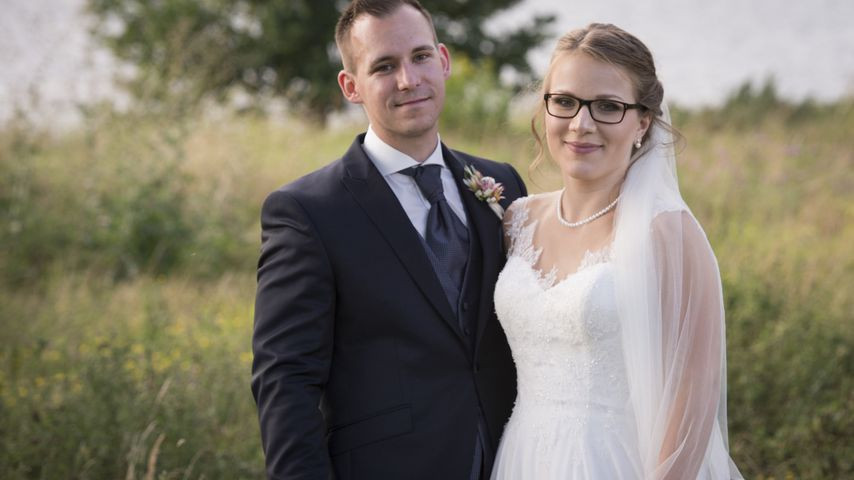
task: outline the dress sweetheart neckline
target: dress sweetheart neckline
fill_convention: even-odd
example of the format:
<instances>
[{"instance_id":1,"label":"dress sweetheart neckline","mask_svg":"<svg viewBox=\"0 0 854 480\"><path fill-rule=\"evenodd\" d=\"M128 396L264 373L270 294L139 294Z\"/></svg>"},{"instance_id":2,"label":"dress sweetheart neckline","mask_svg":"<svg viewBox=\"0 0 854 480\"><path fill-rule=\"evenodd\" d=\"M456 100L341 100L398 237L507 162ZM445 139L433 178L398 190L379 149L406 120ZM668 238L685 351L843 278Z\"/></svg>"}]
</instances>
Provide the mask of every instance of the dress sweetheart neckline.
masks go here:
<instances>
[{"instance_id":1,"label":"dress sweetheart neckline","mask_svg":"<svg viewBox=\"0 0 854 480\"><path fill-rule=\"evenodd\" d=\"M510 209L514 212L511 220L507 226L507 232L511 240L508 257L508 262L512 257L517 257L526 264L535 277L539 286L545 291L558 286L590 267L601 263L610 263L613 244L613 240L602 247L592 250L586 249L575 271L567 274L557 281L557 265L553 265L547 270L535 267L542 253L542 247L535 246L533 241L534 231L538 222L537 218L529 221L529 212L526 204L529 197L524 197L524 201L518 200L511 205Z\"/></svg>"},{"instance_id":2,"label":"dress sweetheart neckline","mask_svg":"<svg viewBox=\"0 0 854 480\"><path fill-rule=\"evenodd\" d=\"M561 280L556 279L556 267L553 266L547 273L539 269L522 257L514 257L522 263L534 276L537 284L543 292L555 289L563 284L585 272L598 266L602 266L611 264L610 259L606 260L597 260L607 253L609 245L594 251L587 250L578 268L574 271L564 276Z\"/></svg>"}]
</instances>

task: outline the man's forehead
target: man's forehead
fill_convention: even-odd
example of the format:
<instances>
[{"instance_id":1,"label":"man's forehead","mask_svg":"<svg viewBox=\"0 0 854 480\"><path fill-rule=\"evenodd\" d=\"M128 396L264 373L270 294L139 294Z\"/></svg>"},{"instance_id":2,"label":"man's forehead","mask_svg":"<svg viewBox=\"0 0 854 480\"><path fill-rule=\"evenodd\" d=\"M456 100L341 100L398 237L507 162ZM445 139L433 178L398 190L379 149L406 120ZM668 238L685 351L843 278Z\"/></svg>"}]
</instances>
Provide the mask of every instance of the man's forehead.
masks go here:
<instances>
[{"instance_id":1,"label":"man's forehead","mask_svg":"<svg viewBox=\"0 0 854 480\"><path fill-rule=\"evenodd\" d=\"M425 37L420 42L436 43L433 30L429 22L421 13L408 5L403 5L390 14L379 17L366 14L361 15L355 19L350 30L350 40L354 43L360 43L369 42L374 43L378 40L393 41L398 43L410 40L418 42L417 37Z\"/></svg>"},{"instance_id":2,"label":"man's forehead","mask_svg":"<svg viewBox=\"0 0 854 480\"><path fill-rule=\"evenodd\" d=\"M411 22L394 22L391 16L381 18L365 16L356 20L350 33L350 38L353 51L359 62L367 61L372 63L378 59L388 57L400 57L409 55L415 51L430 49L435 49L435 39L427 21L421 16L421 24L416 26Z\"/></svg>"},{"instance_id":3,"label":"man's forehead","mask_svg":"<svg viewBox=\"0 0 854 480\"><path fill-rule=\"evenodd\" d=\"M399 48L381 46L376 49L369 49L364 51L361 60L365 61L370 64L385 60L391 60L406 57L419 52L433 51L437 48L431 43L415 44L410 49L403 46L398 46Z\"/></svg>"}]
</instances>

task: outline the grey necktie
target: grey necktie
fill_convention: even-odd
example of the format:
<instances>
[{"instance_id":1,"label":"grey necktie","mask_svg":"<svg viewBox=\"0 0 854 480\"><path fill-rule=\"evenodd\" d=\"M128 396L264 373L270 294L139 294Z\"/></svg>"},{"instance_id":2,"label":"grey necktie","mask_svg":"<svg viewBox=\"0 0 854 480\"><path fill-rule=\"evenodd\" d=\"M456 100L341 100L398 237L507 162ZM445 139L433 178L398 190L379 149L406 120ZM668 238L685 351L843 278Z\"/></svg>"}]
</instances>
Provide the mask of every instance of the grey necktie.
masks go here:
<instances>
[{"instance_id":1,"label":"grey necktie","mask_svg":"<svg viewBox=\"0 0 854 480\"><path fill-rule=\"evenodd\" d=\"M455 298L449 298L455 311L456 303L462 283L468 255L469 238L467 229L460 219L453 213L445 197L440 176L442 166L434 164L406 168L399 172L413 177L420 190L430 204L425 233L425 239L437 262L436 267L446 273L454 283Z\"/></svg>"}]
</instances>

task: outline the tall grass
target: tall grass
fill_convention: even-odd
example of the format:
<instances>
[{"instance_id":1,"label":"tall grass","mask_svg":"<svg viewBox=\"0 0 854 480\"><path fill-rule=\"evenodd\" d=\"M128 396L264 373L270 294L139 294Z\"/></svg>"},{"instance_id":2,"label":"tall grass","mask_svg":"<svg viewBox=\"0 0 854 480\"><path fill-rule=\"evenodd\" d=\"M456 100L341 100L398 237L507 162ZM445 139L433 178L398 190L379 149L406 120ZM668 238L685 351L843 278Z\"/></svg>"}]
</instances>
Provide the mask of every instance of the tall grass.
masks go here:
<instances>
[{"instance_id":1,"label":"tall grass","mask_svg":"<svg viewBox=\"0 0 854 480\"><path fill-rule=\"evenodd\" d=\"M353 125L322 131L296 120L270 120L251 116L141 115L92 110L83 129L54 136L19 121L0 130L0 471L6 479L103 478L263 478L263 466L256 416L248 385L255 263L259 244L258 209L268 191L341 155L362 126ZM790 106L750 90L724 108L700 112L676 111L673 116L689 143L680 156L680 178L684 195L703 225L720 261L728 318L729 415L732 455L748 478L842 478L854 474L854 318L854 139L854 103ZM454 147L514 164L535 192L556 187L556 178L548 166L528 176L532 142L523 121L477 123L496 96L471 99L481 105L450 100L443 140Z\"/></svg>"},{"instance_id":2,"label":"tall grass","mask_svg":"<svg viewBox=\"0 0 854 480\"><path fill-rule=\"evenodd\" d=\"M769 105L763 100L758 114L745 105L686 118L684 131L691 143L682 158L681 175L685 197L704 225L719 260L724 284L728 333L730 439L733 455L749 478L845 478L854 473L854 261L854 144L849 133L854 125L854 109L851 102L826 107Z\"/></svg>"}]
</instances>

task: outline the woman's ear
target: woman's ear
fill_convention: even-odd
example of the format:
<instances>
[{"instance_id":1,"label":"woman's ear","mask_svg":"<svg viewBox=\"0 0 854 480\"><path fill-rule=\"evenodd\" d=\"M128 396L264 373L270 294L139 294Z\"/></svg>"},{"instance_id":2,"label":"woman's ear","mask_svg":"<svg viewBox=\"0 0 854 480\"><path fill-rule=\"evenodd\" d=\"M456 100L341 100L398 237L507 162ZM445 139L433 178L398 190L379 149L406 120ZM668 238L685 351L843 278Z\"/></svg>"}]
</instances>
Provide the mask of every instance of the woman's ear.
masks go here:
<instances>
[{"instance_id":1,"label":"woman's ear","mask_svg":"<svg viewBox=\"0 0 854 480\"><path fill-rule=\"evenodd\" d=\"M650 112L646 112L645 114L641 116L640 120L640 124L638 130L636 138L642 139L645 135L649 129L652 122L652 115Z\"/></svg>"}]
</instances>

